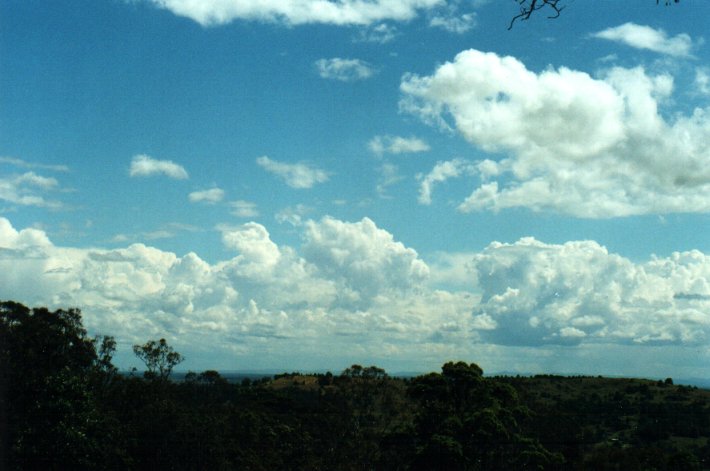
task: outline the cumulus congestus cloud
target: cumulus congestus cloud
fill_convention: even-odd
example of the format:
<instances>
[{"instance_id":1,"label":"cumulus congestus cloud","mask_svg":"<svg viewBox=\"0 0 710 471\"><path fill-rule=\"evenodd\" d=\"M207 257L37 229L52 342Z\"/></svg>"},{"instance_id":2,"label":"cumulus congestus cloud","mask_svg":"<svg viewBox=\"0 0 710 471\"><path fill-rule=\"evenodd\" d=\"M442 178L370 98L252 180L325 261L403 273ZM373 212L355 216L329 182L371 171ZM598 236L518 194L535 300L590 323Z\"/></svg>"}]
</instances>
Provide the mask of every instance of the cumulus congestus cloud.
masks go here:
<instances>
[{"instance_id":1,"label":"cumulus congestus cloud","mask_svg":"<svg viewBox=\"0 0 710 471\"><path fill-rule=\"evenodd\" d=\"M710 338L710 257L696 250L638 263L610 252L592 240L554 245L527 238L511 244L493 243L479 253L437 257L447 263L426 263L418 254L367 218L353 223L327 217L297 226L302 231L300 248L275 243L266 227L254 222L221 228L223 246L234 255L226 260L210 263L191 253L181 256L139 243L115 250L57 247L41 229L15 229L8 220L0 217L0 299L15 299L31 305L81 306L90 332L115 335L124 342L135 342L151 336L176 335L188 345L207 345L228 355L240 350L258 356L267 352L283 355L297 344L299 351L318 356L325 346L335 344L343 357L386 350L391 359L461 354L502 345L515 347L602 344L630 348L652 345L704 346ZM432 284L446 279L444 286Z\"/></svg>"},{"instance_id":2,"label":"cumulus congestus cloud","mask_svg":"<svg viewBox=\"0 0 710 471\"><path fill-rule=\"evenodd\" d=\"M499 161L487 161L486 172L477 176L477 187L457 208L463 212L525 207L538 211L552 211L583 218L603 218L645 214L710 211L710 143L705 139L710 129L710 110L698 107L689 115L676 114L667 119L660 109L673 96L673 78L667 74L650 74L642 67L629 68L613 67L597 76L563 67L535 73L517 59L468 49L427 76L406 74L401 83L401 109L433 125L456 131L477 148L504 155Z\"/></svg>"},{"instance_id":3,"label":"cumulus congestus cloud","mask_svg":"<svg viewBox=\"0 0 710 471\"><path fill-rule=\"evenodd\" d=\"M16 230L7 219L0 218L0 299L15 299L31 305L81 306L90 331L115 335L125 341L137 341L146 336L177 334L187 343L194 345L204 344L228 350L235 340L248 345L255 338L277 338L326 339L340 335L353 335L351 348L366 343L376 349L383 335L401 337L416 335L420 338L441 320L440 315L422 317L433 297L442 296L424 289L428 268L415 251L394 240L391 234L379 228L369 218L353 224L330 218L309 222L303 226L303 246L299 249L274 243L267 228L255 222L221 228L224 247L235 255L226 260L210 264L192 252L181 256L142 244L112 250L68 248L54 245L43 231L32 229ZM441 315L456 310L458 316L466 316L470 305L465 310L460 302L453 308L446 308ZM275 343L267 347L279 351L283 347Z\"/></svg>"},{"instance_id":4,"label":"cumulus congestus cloud","mask_svg":"<svg viewBox=\"0 0 710 471\"><path fill-rule=\"evenodd\" d=\"M573 241L561 245L545 244L529 237L512 244L494 243L473 258L482 298L474 310L475 325L483 341L511 345L575 344L590 343L704 345L710 338L710 317L707 313L710 290L710 257L698 251L675 253L667 258L654 258L648 262L636 264L625 258L608 252L604 247L593 241Z\"/></svg>"}]
</instances>

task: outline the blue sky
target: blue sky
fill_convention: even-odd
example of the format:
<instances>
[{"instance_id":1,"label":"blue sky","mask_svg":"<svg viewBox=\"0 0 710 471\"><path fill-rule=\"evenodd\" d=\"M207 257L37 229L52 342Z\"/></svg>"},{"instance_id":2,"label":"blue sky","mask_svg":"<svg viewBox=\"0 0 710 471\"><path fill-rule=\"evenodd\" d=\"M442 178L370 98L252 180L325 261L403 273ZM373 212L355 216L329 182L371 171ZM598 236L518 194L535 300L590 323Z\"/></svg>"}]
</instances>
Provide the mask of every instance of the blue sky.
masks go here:
<instances>
[{"instance_id":1,"label":"blue sky","mask_svg":"<svg viewBox=\"0 0 710 471\"><path fill-rule=\"evenodd\" d=\"M710 11L705 3L658 6L651 0L603 6L571 1L556 21L541 13L507 30L516 2L436 0L278 0L123 0L52 2L1 0L0 17L0 298L53 307L80 306L90 333L115 335L119 342L118 363L131 367L130 345L163 336L188 358L184 369L341 369L352 363L375 364L390 370L428 371L453 358L476 362L486 371L547 372L702 377L710 374L710 54L702 21Z\"/></svg>"}]
</instances>

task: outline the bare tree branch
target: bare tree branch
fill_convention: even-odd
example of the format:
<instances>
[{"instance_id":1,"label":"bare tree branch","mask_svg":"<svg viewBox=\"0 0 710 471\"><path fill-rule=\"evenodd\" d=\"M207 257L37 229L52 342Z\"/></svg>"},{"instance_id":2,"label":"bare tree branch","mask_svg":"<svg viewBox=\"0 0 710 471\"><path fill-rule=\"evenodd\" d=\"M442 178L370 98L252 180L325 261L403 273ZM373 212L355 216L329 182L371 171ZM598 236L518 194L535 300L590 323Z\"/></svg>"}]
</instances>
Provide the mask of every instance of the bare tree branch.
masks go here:
<instances>
[{"instance_id":1,"label":"bare tree branch","mask_svg":"<svg viewBox=\"0 0 710 471\"><path fill-rule=\"evenodd\" d=\"M561 0L515 0L520 6L520 13L514 17L512 19L508 29L511 30L516 20L524 21L529 19L532 14L537 11L546 7L549 7L552 11L551 15L547 17L553 19L559 17L561 12L565 7L558 5Z\"/></svg>"},{"instance_id":2,"label":"bare tree branch","mask_svg":"<svg viewBox=\"0 0 710 471\"><path fill-rule=\"evenodd\" d=\"M564 0L515 0L520 7L520 13L511 19L511 20L508 30L511 30L517 20L524 21L529 19L533 13L544 8L548 8L550 12L549 18L553 19L558 18L565 7L561 4ZM680 0L663 0L666 6L670 5L673 3L679 3ZM656 0L657 6L661 0Z\"/></svg>"}]
</instances>

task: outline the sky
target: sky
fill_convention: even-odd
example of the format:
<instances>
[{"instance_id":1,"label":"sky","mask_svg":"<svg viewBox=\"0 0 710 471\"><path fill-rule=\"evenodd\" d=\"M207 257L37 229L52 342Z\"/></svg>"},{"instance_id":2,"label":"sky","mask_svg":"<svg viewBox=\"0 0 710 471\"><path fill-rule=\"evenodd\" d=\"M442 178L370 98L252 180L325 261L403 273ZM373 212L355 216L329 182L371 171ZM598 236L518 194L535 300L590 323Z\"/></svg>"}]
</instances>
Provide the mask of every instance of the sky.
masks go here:
<instances>
[{"instance_id":1,"label":"sky","mask_svg":"<svg viewBox=\"0 0 710 471\"><path fill-rule=\"evenodd\" d=\"M377 365L391 372L436 370L449 359L476 362L488 373L549 373L710 378L710 44L705 40L710 3L689 1L667 6L648 0L603 3L567 1L557 20L543 10L508 29L519 8L515 2L475 0L83 0L62 1L0 0L0 299L53 308L79 307L89 335L113 335L119 343L115 361L122 368L139 367L130 346L162 337L186 358L180 370L339 371L352 364Z\"/></svg>"}]
</instances>

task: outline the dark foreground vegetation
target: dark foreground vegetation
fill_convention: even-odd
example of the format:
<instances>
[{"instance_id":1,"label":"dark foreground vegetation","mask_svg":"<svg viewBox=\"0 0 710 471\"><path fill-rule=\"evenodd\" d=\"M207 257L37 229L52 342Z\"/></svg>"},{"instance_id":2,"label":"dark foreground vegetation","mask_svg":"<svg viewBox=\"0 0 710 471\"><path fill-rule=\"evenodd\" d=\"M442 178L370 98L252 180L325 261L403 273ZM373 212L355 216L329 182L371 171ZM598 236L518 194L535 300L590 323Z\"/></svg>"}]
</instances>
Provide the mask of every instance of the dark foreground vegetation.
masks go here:
<instances>
[{"instance_id":1,"label":"dark foreground vegetation","mask_svg":"<svg viewBox=\"0 0 710 471\"><path fill-rule=\"evenodd\" d=\"M380 368L354 365L340 374L302 375L294 372L256 381L229 382L214 370L187 374L181 381L169 381L170 370L183 359L164 341L150 341L133 349L149 370L143 375L120 375L112 364L113 338L88 338L78 310L29 309L12 301L0 304L0 469L103 469L376 470L523 470L527 469L650 470L710 470L710 391L671 384L672 380L659 381L552 376L487 378L476 364L447 362L439 372L408 379L390 377Z\"/></svg>"}]
</instances>

